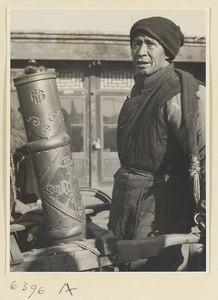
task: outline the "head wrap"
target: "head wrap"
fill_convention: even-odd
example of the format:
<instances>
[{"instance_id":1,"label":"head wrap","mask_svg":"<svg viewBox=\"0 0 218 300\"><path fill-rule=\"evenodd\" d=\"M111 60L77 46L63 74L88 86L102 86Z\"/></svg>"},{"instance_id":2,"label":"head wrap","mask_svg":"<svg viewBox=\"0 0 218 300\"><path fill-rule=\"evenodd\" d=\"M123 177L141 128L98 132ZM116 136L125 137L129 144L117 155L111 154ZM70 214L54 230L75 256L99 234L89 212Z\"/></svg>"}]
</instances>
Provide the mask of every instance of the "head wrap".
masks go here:
<instances>
[{"instance_id":1,"label":"head wrap","mask_svg":"<svg viewBox=\"0 0 218 300\"><path fill-rule=\"evenodd\" d=\"M180 48L184 43L184 36L180 30L180 27L178 26L170 20L166 18L160 17L150 17L152 18L148 18L142 19L136 22L132 27L130 31L130 40L131 46L132 48L132 43L134 38L140 29L147 32L153 36L169 53L170 54L172 59L175 58L178 53Z\"/></svg>"}]
</instances>

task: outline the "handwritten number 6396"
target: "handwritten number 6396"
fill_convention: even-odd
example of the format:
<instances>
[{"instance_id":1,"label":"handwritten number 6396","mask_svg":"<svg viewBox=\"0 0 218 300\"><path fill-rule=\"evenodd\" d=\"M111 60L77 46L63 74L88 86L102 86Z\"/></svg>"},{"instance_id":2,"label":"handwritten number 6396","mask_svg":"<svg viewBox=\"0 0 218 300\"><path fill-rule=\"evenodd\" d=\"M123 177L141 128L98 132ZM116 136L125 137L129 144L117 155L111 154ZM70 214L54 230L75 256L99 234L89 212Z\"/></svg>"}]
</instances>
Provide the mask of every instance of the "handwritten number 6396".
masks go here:
<instances>
[{"instance_id":1,"label":"handwritten number 6396","mask_svg":"<svg viewBox=\"0 0 218 300\"><path fill-rule=\"evenodd\" d=\"M23 282L23 285L21 289L22 291L26 291L30 288L32 291L30 295L29 294L28 298L31 298L34 293L40 294L44 294L45 292L43 288L44 287L38 287L38 286L34 284L30 286L29 285L27 282ZM16 290L18 287L16 283L16 281L13 281L10 286L11 290Z\"/></svg>"}]
</instances>

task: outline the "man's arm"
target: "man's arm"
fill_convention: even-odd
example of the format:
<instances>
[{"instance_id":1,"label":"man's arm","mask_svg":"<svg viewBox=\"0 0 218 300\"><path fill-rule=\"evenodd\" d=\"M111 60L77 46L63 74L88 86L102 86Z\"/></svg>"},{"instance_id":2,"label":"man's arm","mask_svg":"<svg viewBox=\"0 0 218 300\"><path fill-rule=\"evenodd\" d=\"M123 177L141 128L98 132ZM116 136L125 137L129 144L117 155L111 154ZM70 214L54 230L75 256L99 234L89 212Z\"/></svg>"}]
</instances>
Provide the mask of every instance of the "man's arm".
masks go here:
<instances>
[{"instance_id":1,"label":"man's arm","mask_svg":"<svg viewBox=\"0 0 218 300\"><path fill-rule=\"evenodd\" d=\"M198 103L197 120L197 138L199 151L201 172L200 173L201 194L201 198L198 205L197 204L196 210L205 213L206 204L205 206L206 192L206 89L203 85L199 85L199 90L196 94ZM168 101L168 102L164 108L163 112L168 123L179 144L182 148L185 154L189 155L188 150L188 143L186 130L184 120L182 113L181 98L181 94L178 94Z\"/></svg>"}]
</instances>

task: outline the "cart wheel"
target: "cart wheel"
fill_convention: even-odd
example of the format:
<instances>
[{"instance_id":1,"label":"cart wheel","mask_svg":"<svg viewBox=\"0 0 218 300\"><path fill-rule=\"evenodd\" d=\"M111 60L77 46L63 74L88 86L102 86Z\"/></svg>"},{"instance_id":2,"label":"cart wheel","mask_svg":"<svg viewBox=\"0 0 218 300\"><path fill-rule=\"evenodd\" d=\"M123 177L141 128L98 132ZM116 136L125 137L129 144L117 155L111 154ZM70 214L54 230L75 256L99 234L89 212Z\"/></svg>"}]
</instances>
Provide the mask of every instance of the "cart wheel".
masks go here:
<instances>
[{"instance_id":1,"label":"cart wheel","mask_svg":"<svg viewBox=\"0 0 218 300\"><path fill-rule=\"evenodd\" d=\"M111 198L105 193L99 190L93 188L87 187L81 187L80 189L80 193L84 204L85 206L87 205L98 204L107 203L111 203Z\"/></svg>"},{"instance_id":2,"label":"cart wheel","mask_svg":"<svg viewBox=\"0 0 218 300\"><path fill-rule=\"evenodd\" d=\"M93 188L87 187L82 187L81 189L80 187L80 192L83 202L85 206L85 210L86 216L89 218L86 220L91 220L92 222L100 227L105 230L108 230L107 225L109 220L109 216L111 199L107 194L99 190Z\"/></svg>"}]
</instances>

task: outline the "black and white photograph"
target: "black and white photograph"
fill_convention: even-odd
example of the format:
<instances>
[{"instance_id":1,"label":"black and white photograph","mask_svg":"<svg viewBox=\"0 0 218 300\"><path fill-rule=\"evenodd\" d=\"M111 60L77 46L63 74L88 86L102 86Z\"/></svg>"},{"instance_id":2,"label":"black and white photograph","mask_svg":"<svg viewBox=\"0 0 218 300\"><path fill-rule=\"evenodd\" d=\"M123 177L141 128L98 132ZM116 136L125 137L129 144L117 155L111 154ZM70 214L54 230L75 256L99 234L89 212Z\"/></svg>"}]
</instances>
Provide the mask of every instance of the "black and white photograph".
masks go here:
<instances>
[{"instance_id":1,"label":"black and white photograph","mask_svg":"<svg viewBox=\"0 0 218 300\"><path fill-rule=\"evenodd\" d=\"M206 174L207 108L209 104L207 89L207 51L209 14L206 8L161 9L105 8L8 8L9 37L10 109L10 230L10 272L207 272L207 185Z\"/></svg>"},{"instance_id":2,"label":"black and white photograph","mask_svg":"<svg viewBox=\"0 0 218 300\"><path fill-rule=\"evenodd\" d=\"M2 134L1 149L1 199L0 222L2 242L0 261L1 268L0 295L9 300L42 299L110 300L123 299L154 299L163 300L216 299L218 254L217 231L216 170L218 146L216 140L216 79L218 75L216 57L218 50L215 1L157 1L114 1L102 3L98 0L71 1L31 0L3 0L0 6L0 89L2 93L0 126Z\"/></svg>"}]
</instances>

